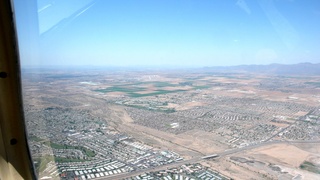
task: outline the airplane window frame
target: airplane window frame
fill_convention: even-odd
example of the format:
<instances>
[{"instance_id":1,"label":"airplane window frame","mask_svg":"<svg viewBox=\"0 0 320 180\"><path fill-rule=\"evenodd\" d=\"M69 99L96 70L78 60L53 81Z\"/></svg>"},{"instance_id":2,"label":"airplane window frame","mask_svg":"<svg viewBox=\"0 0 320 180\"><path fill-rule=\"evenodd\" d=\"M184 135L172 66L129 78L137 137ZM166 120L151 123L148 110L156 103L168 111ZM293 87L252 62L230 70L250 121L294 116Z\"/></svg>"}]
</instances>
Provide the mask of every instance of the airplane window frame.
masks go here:
<instances>
[{"instance_id":1,"label":"airplane window frame","mask_svg":"<svg viewBox=\"0 0 320 180\"><path fill-rule=\"evenodd\" d=\"M33 164L29 150L26 134L26 132L23 112L21 86L20 72L19 49L17 39L16 26L14 18L13 3L9 0L0 1L0 80L0 92L1 96L0 101L0 179L36 179Z\"/></svg>"}]
</instances>

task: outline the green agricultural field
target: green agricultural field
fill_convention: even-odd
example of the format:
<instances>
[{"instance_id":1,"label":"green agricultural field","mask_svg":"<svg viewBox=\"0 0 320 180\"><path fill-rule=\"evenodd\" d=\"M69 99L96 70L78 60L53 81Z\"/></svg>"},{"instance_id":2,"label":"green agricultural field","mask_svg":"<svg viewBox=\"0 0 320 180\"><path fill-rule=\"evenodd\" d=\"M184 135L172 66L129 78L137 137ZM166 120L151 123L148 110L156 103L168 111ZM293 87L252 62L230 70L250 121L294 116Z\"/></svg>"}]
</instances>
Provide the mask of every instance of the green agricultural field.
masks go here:
<instances>
[{"instance_id":1,"label":"green agricultural field","mask_svg":"<svg viewBox=\"0 0 320 180\"><path fill-rule=\"evenodd\" d=\"M119 85L110 87L103 89L98 89L94 91L106 93L111 92L117 92L132 93L136 92L143 91L147 90L147 88L143 86L146 86L151 85L158 88L165 87L175 87L179 85L175 84L172 84L167 82L158 81L154 81L150 82L140 82L129 84Z\"/></svg>"},{"instance_id":2,"label":"green agricultural field","mask_svg":"<svg viewBox=\"0 0 320 180\"><path fill-rule=\"evenodd\" d=\"M65 163L66 162L84 162L87 160L81 159L73 159L67 158L55 157L54 160L55 158L55 162Z\"/></svg>"},{"instance_id":3,"label":"green agricultural field","mask_svg":"<svg viewBox=\"0 0 320 180\"><path fill-rule=\"evenodd\" d=\"M130 97L135 97L133 98L141 97L150 96L154 96L164 94L173 93L187 91L185 90L171 90L173 91L165 90L158 90L155 92L143 94L135 93L128 93Z\"/></svg>"},{"instance_id":4,"label":"green agricultural field","mask_svg":"<svg viewBox=\"0 0 320 180\"><path fill-rule=\"evenodd\" d=\"M200 86L193 86L193 89L206 89L211 87L207 85L202 85Z\"/></svg>"},{"instance_id":5,"label":"green agricultural field","mask_svg":"<svg viewBox=\"0 0 320 180\"><path fill-rule=\"evenodd\" d=\"M139 97L154 96L164 94L180 92L187 91L185 90L164 90L160 88L167 87L173 87L180 86L177 84L171 84L167 82L138 82L140 83L129 84L118 86L114 86L103 89L97 89L93 91L105 93L114 92L121 92L125 93L129 96L135 98ZM154 92L143 94L137 92L147 91L148 90L147 87L142 87L142 85L146 86L148 85L152 85L158 89Z\"/></svg>"},{"instance_id":6,"label":"green agricultural field","mask_svg":"<svg viewBox=\"0 0 320 180\"><path fill-rule=\"evenodd\" d=\"M177 86L177 84L173 84L166 82L153 82L149 83L156 87L173 87Z\"/></svg>"},{"instance_id":7,"label":"green agricultural field","mask_svg":"<svg viewBox=\"0 0 320 180\"><path fill-rule=\"evenodd\" d=\"M102 89L93 90L95 91L104 93L113 92L117 92L132 93L139 91L143 91L147 89L146 88L134 86L130 85L132 86L113 86L108 88Z\"/></svg>"},{"instance_id":8,"label":"green agricultural field","mask_svg":"<svg viewBox=\"0 0 320 180\"><path fill-rule=\"evenodd\" d=\"M155 87L174 87L178 85L176 84L172 84L168 82L160 81L149 81L145 82L138 82L127 85L125 86L134 86L149 85L153 85Z\"/></svg>"}]
</instances>

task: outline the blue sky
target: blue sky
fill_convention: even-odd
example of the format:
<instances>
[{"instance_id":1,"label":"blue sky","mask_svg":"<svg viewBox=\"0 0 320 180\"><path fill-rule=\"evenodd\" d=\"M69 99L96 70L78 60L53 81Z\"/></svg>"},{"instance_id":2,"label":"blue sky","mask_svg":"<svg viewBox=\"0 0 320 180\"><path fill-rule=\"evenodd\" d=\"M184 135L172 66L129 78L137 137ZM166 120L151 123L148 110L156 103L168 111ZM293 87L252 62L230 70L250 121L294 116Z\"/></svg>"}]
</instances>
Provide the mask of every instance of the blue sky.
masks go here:
<instances>
[{"instance_id":1,"label":"blue sky","mask_svg":"<svg viewBox=\"0 0 320 180\"><path fill-rule=\"evenodd\" d=\"M224 66L246 64L260 64L281 63L288 64L304 62L320 63L320 1L316 0L203 0L114 0L42 0L33 4L16 0L15 5L22 66L71 66L75 65L106 66L181 66L185 67Z\"/></svg>"}]
</instances>

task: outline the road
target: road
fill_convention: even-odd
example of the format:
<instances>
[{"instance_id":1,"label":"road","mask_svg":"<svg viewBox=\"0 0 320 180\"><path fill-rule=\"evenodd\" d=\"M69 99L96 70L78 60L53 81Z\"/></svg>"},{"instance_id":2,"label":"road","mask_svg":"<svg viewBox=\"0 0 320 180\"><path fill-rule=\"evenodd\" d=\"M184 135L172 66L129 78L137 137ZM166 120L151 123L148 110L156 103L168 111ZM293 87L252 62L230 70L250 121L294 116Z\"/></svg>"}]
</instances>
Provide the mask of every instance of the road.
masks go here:
<instances>
[{"instance_id":1,"label":"road","mask_svg":"<svg viewBox=\"0 0 320 180\"><path fill-rule=\"evenodd\" d=\"M121 174L112 175L112 176L96 178L97 179L111 180L118 179L123 179L139 175L145 173L156 171L165 170L171 168L172 168L186 164L196 163L205 160L201 157L197 157L190 159L177 162L166 165L160 166L153 168L145 169L127 173ZM307 143L305 144L312 143L320 143L320 140L303 141L299 140L301 141L275 141L265 142L257 144L255 144L240 148L228 150L219 153L215 153L219 156L212 158L213 159L222 157L236 153L257 148L264 146L275 144L281 144L285 143L290 144L296 144Z\"/></svg>"}]
</instances>

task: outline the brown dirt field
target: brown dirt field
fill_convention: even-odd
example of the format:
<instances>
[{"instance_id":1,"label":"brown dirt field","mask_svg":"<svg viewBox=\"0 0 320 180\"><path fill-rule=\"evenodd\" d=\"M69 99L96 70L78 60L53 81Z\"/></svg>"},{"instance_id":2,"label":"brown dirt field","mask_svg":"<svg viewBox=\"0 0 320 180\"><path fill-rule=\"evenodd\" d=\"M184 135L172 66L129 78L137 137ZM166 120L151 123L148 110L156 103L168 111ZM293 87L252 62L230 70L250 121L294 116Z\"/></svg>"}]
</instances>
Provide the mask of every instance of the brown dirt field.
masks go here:
<instances>
[{"instance_id":1,"label":"brown dirt field","mask_svg":"<svg viewBox=\"0 0 320 180\"><path fill-rule=\"evenodd\" d=\"M273 163L277 164L281 164L296 168L298 168L303 161L310 155L310 153L294 146L293 145L283 144L275 144L268 146L259 148L249 151L247 154L254 156L256 158L262 160L258 157L263 157L262 159L267 160L276 161Z\"/></svg>"},{"instance_id":2,"label":"brown dirt field","mask_svg":"<svg viewBox=\"0 0 320 180\"><path fill-rule=\"evenodd\" d=\"M306 151L320 156L320 144L312 143L314 144L308 144L302 143L300 144L295 144L295 146Z\"/></svg>"},{"instance_id":3,"label":"brown dirt field","mask_svg":"<svg viewBox=\"0 0 320 180\"><path fill-rule=\"evenodd\" d=\"M273 164L279 166L282 170L282 172L288 172L286 173L278 173L274 171L270 171L269 167L258 167L241 163L239 165L227 164L229 162L225 162L226 166L219 160L218 166L216 164L213 169L218 167L218 170L222 173L236 179L248 179L249 177L255 179L264 179L262 178L257 178L257 173L253 172L259 172L265 174L267 173L270 178L272 173L272 178L280 179L290 177L295 177L300 175L302 180L303 179L307 180L312 179L319 179L320 175L311 172L299 169L300 164L304 161L307 160L314 163L320 163L320 144L297 144L293 145L289 144L275 144L262 147L239 153L235 156L243 157L248 159L252 159L269 164ZM235 166L236 168L232 167Z\"/></svg>"}]
</instances>

